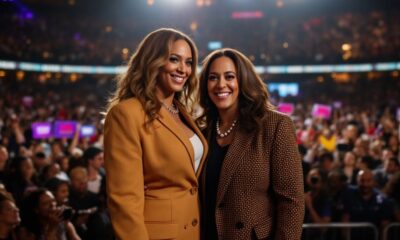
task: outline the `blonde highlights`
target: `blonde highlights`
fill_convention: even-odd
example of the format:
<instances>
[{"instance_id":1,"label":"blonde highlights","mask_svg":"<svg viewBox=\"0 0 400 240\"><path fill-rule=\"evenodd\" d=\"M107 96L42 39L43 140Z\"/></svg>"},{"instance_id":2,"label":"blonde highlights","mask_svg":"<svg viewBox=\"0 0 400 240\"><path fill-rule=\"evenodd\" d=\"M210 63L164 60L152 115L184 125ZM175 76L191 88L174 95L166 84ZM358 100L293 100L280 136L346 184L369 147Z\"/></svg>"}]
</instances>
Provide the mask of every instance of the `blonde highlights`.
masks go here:
<instances>
[{"instance_id":1,"label":"blonde highlights","mask_svg":"<svg viewBox=\"0 0 400 240\"><path fill-rule=\"evenodd\" d=\"M148 118L149 122L153 121L156 117L161 107L161 104L156 95L155 91L157 83L157 78L161 68L165 65L168 60L173 43L179 40L184 40L189 44L192 54L192 72L185 84L183 90L175 94L174 98L187 108L189 112L193 111L190 107L196 97L193 97L197 89L198 81L196 76L198 61L198 54L197 49L193 41L185 34L177 30L169 28L162 28L148 34L142 41L135 52L129 60L127 71L117 77L117 88L108 101L107 112L115 105L124 100L134 97L140 101Z\"/></svg>"}]
</instances>

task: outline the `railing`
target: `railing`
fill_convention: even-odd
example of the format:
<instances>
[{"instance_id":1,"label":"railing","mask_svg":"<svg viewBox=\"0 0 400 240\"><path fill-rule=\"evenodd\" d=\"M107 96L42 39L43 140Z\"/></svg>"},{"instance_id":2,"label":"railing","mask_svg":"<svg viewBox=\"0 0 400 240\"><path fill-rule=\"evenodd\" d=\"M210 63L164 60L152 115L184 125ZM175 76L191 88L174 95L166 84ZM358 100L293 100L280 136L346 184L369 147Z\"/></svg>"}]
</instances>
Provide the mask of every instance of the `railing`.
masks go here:
<instances>
[{"instance_id":1,"label":"railing","mask_svg":"<svg viewBox=\"0 0 400 240\"><path fill-rule=\"evenodd\" d=\"M378 229L374 224L366 222L362 222L360 223L336 223L316 224L311 224L313 223L307 224L303 224L303 229L317 229L334 228L338 228L342 229L349 228L369 228L373 230L374 234L374 238L375 240L379 240L379 233ZM346 239L350 239L349 235ZM324 239L324 237L320 238L323 239Z\"/></svg>"},{"instance_id":2,"label":"railing","mask_svg":"<svg viewBox=\"0 0 400 240\"><path fill-rule=\"evenodd\" d=\"M389 229L390 229L394 227L400 227L400 222L393 222L395 223L391 223L384 228L383 233L383 238L381 239L385 240L394 239L392 238L388 238Z\"/></svg>"}]
</instances>

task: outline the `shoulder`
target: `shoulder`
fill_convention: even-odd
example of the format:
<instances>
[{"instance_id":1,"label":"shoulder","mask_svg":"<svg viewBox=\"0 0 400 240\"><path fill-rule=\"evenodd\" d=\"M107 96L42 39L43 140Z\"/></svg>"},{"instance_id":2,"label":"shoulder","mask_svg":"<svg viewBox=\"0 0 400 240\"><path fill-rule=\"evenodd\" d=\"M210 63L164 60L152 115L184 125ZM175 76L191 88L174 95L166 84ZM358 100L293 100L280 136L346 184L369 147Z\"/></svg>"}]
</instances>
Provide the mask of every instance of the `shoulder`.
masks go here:
<instances>
[{"instance_id":1,"label":"shoulder","mask_svg":"<svg viewBox=\"0 0 400 240\"><path fill-rule=\"evenodd\" d=\"M143 107L139 100L136 98L128 98L130 99L123 100L111 108L107 114L107 116L119 113L126 114L134 114L136 115L144 111Z\"/></svg>"},{"instance_id":2,"label":"shoulder","mask_svg":"<svg viewBox=\"0 0 400 240\"><path fill-rule=\"evenodd\" d=\"M278 127L285 127L290 126L290 127L294 126L293 123L292 119L287 115L279 112L275 110L270 109L266 109L266 116L261 124L267 128L272 128L274 129Z\"/></svg>"},{"instance_id":3,"label":"shoulder","mask_svg":"<svg viewBox=\"0 0 400 240\"><path fill-rule=\"evenodd\" d=\"M128 98L130 99L123 100L114 106L110 111L121 110L119 111L123 110L128 109L132 111L138 111L143 110L143 107L139 100L136 98Z\"/></svg>"},{"instance_id":4,"label":"shoulder","mask_svg":"<svg viewBox=\"0 0 400 240\"><path fill-rule=\"evenodd\" d=\"M130 122L135 121L135 122L141 119L145 120L145 113L142 105L138 99L134 98L130 98L122 101L117 104L110 109L106 115L105 120L105 124L106 126L108 122L113 121L117 121Z\"/></svg>"}]
</instances>

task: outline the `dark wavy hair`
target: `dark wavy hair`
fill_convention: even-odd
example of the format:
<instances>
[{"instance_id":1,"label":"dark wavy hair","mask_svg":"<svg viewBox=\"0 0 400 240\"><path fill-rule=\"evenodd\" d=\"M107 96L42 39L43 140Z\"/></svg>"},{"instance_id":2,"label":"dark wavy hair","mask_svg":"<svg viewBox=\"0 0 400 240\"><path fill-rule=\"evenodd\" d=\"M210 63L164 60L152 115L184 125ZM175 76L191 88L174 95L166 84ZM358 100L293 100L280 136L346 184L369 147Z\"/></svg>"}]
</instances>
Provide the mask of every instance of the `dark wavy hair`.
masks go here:
<instances>
[{"instance_id":1,"label":"dark wavy hair","mask_svg":"<svg viewBox=\"0 0 400 240\"><path fill-rule=\"evenodd\" d=\"M42 229L40 218L36 211L39 206L40 198L40 197L48 192L48 190L44 188L39 188L29 193L23 201L23 203L21 207L21 212L22 226L24 227L30 232L34 234L36 238L40 238L44 232L43 227Z\"/></svg>"},{"instance_id":2,"label":"dark wavy hair","mask_svg":"<svg viewBox=\"0 0 400 240\"><path fill-rule=\"evenodd\" d=\"M256 130L260 128L264 119L265 119L268 109L272 110L274 108L270 101L269 93L265 84L255 70L254 66L248 58L237 50L229 48L223 48L212 52L204 59L199 79L200 79L200 105L204 110L197 120L197 123L202 127L207 129L214 125L218 117L218 112L216 107L209 96L207 86L210 67L215 60L222 57L226 57L232 60L236 69L239 88L239 105L238 103L239 113L238 123L241 128L248 132Z\"/></svg>"},{"instance_id":3,"label":"dark wavy hair","mask_svg":"<svg viewBox=\"0 0 400 240\"><path fill-rule=\"evenodd\" d=\"M115 105L119 103L120 101L134 97L140 101L150 122L156 118L161 107L161 103L156 96L156 92L157 78L161 68L165 65L168 60L173 43L179 40L185 40L190 46L192 54L192 72L184 86L183 91L176 93L174 97L190 112L192 112L191 106L195 100L194 94L198 87L197 71L198 59L198 54L197 49L193 41L185 34L177 30L170 28L162 28L148 34L141 42L129 62L127 71L117 78L117 86L116 90L109 100L107 108L107 112Z\"/></svg>"}]
</instances>

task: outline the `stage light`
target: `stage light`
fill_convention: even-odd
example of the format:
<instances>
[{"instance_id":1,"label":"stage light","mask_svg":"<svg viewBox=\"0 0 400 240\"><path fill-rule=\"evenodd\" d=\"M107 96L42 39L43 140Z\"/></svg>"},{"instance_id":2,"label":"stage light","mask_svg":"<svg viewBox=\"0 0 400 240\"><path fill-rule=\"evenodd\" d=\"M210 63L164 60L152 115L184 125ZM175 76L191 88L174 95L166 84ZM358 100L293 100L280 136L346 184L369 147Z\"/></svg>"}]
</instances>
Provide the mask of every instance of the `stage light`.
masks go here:
<instances>
[{"instance_id":1,"label":"stage light","mask_svg":"<svg viewBox=\"0 0 400 240\"><path fill-rule=\"evenodd\" d=\"M345 42L342 46L342 50L345 51L350 51L351 49L352 48L350 44L346 43Z\"/></svg>"},{"instance_id":2,"label":"stage light","mask_svg":"<svg viewBox=\"0 0 400 240\"><path fill-rule=\"evenodd\" d=\"M154 5L154 0L147 0L147 4L150 6Z\"/></svg>"},{"instance_id":3,"label":"stage light","mask_svg":"<svg viewBox=\"0 0 400 240\"><path fill-rule=\"evenodd\" d=\"M23 71L19 71L16 73L16 77L18 81L22 81L23 80L25 76L25 72Z\"/></svg>"},{"instance_id":4,"label":"stage light","mask_svg":"<svg viewBox=\"0 0 400 240\"><path fill-rule=\"evenodd\" d=\"M198 27L198 26L197 22L192 22L190 26L190 28L192 31L196 31Z\"/></svg>"},{"instance_id":5,"label":"stage light","mask_svg":"<svg viewBox=\"0 0 400 240\"><path fill-rule=\"evenodd\" d=\"M112 26L106 26L105 28L105 32L109 33L112 32L113 29Z\"/></svg>"},{"instance_id":6,"label":"stage light","mask_svg":"<svg viewBox=\"0 0 400 240\"><path fill-rule=\"evenodd\" d=\"M129 49L127 48L123 48L122 50L122 54L129 54Z\"/></svg>"},{"instance_id":7,"label":"stage light","mask_svg":"<svg viewBox=\"0 0 400 240\"><path fill-rule=\"evenodd\" d=\"M283 48L287 49L289 46L290 45L286 42L283 43Z\"/></svg>"},{"instance_id":8,"label":"stage light","mask_svg":"<svg viewBox=\"0 0 400 240\"><path fill-rule=\"evenodd\" d=\"M277 0L276 5L279 9L280 8L284 7L284 1L282 0Z\"/></svg>"}]
</instances>

